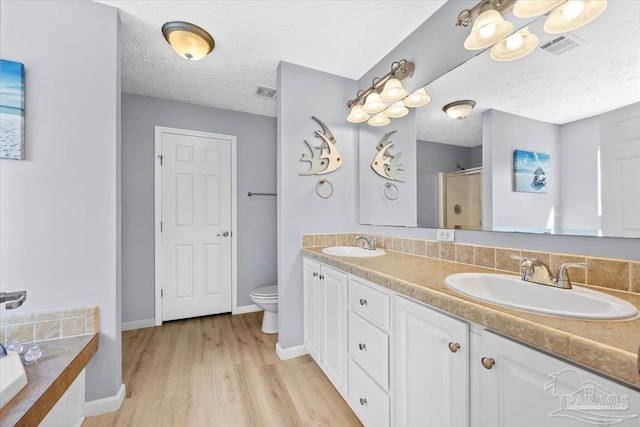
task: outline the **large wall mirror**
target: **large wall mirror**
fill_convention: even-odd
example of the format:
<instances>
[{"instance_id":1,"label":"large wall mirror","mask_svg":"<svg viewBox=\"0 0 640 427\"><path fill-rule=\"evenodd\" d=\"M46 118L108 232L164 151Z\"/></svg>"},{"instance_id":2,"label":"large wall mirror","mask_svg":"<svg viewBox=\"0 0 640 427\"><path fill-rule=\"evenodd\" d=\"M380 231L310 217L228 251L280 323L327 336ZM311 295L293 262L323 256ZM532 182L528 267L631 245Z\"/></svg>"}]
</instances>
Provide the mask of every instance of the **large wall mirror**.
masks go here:
<instances>
[{"instance_id":1,"label":"large wall mirror","mask_svg":"<svg viewBox=\"0 0 640 427\"><path fill-rule=\"evenodd\" d=\"M609 1L605 12L590 24L568 33L552 35L543 30L545 15L529 24L529 30L540 38L538 47L526 57L511 62L499 62L492 59L488 49L425 86L432 99L430 104L417 110L416 175L417 198L416 205L418 227L429 227L599 236L640 237L640 4L636 1ZM476 105L466 119L452 119L442 110L446 104L461 100L474 100ZM452 22L451 31L469 31L455 27Z\"/></svg>"}]
</instances>

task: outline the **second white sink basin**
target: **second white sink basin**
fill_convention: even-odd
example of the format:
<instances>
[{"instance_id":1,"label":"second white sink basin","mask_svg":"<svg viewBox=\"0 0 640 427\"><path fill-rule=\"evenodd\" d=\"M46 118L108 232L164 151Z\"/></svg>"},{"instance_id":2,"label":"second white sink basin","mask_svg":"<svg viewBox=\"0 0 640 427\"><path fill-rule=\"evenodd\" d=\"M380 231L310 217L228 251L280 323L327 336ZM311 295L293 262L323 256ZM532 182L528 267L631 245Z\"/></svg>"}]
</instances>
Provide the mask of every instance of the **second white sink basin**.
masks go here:
<instances>
[{"instance_id":1,"label":"second white sink basin","mask_svg":"<svg viewBox=\"0 0 640 427\"><path fill-rule=\"evenodd\" d=\"M19 354L15 352L8 352L7 356L0 359L0 409L13 398L27 383L27 377Z\"/></svg>"},{"instance_id":2,"label":"second white sink basin","mask_svg":"<svg viewBox=\"0 0 640 427\"><path fill-rule=\"evenodd\" d=\"M445 283L447 287L466 296L497 305L532 312L556 316L579 319L602 320L615 320L632 318L638 316L638 311L636 307L628 302L608 294L577 286L572 289L563 289L522 281L519 276L476 273L461 273L447 276Z\"/></svg>"},{"instance_id":3,"label":"second white sink basin","mask_svg":"<svg viewBox=\"0 0 640 427\"><path fill-rule=\"evenodd\" d=\"M322 249L322 252L329 255L343 256L350 257L375 257L384 255L386 252L381 249L370 250L357 246L334 246Z\"/></svg>"}]
</instances>

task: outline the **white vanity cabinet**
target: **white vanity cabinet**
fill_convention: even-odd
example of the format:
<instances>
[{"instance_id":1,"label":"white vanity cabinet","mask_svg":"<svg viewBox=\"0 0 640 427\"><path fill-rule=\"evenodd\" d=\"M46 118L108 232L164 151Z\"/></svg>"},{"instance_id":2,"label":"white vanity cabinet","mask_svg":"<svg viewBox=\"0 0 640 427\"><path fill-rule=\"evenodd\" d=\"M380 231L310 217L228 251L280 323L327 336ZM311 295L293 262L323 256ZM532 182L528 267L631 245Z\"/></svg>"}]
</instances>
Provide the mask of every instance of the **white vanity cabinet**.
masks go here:
<instances>
[{"instance_id":1,"label":"white vanity cabinet","mask_svg":"<svg viewBox=\"0 0 640 427\"><path fill-rule=\"evenodd\" d=\"M474 336L471 360L472 401L471 427L540 427L583 427L587 425L603 425L640 426L640 393L544 353L484 329L479 337Z\"/></svg>"},{"instance_id":2,"label":"white vanity cabinet","mask_svg":"<svg viewBox=\"0 0 640 427\"><path fill-rule=\"evenodd\" d=\"M346 273L307 258L303 258L304 342L307 350L344 398L347 394L348 369L347 350L347 290L348 277Z\"/></svg>"},{"instance_id":3,"label":"white vanity cabinet","mask_svg":"<svg viewBox=\"0 0 640 427\"><path fill-rule=\"evenodd\" d=\"M368 281L355 276L349 275L349 329L348 340L349 362L349 386L348 403L366 427L385 427L390 425L390 400L389 389L390 381L389 366L390 291Z\"/></svg>"},{"instance_id":4,"label":"white vanity cabinet","mask_svg":"<svg viewBox=\"0 0 640 427\"><path fill-rule=\"evenodd\" d=\"M469 425L469 323L451 317L417 302L396 295L393 299L393 327L392 336L393 358L393 399L394 427L406 426L463 427Z\"/></svg>"}]
</instances>

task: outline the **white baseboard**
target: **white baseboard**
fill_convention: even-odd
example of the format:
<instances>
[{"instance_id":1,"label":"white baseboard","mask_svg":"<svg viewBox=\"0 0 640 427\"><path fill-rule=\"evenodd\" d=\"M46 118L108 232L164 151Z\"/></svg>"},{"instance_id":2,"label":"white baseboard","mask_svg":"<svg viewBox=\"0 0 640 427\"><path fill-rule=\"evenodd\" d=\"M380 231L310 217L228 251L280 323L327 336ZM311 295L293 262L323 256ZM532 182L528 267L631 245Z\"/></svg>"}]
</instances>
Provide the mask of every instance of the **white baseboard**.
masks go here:
<instances>
[{"instance_id":1,"label":"white baseboard","mask_svg":"<svg viewBox=\"0 0 640 427\"><path fill-rule=\"evenodd\" d=\"M82 416L87 417L94 416L117 411L119 410L124 400L126 393L126 388L125 384L121 384L121 387L116 395L87 402L82 405Z\"/></svg>"},{"instance_id":2,"label":"white baseboard","mask_svg":"<svg viewBox=\"0 0 640 427\"><path fill-rule=\"evenodd\" d=\"M295 346L283 349L278 342L276 345L276 352L279 358L284 361L285 360L301 356L308 354L307 348L303 345Z\"/></svg>"},{"instance_id":3,"label":"white baseboard","mask_svg":"<svg viewBox=\"0 0 640 427\"><path fill-rule=\"evenodd\" d=\"M145 328L151 327L155 327L156 326L155 322L155 318L151 318L153 319L146 319L137 321L127 322L123 322L122 325L122 331L126 331Z\"/></svg>"},{"instance_id":4,"label":"white baseboard","mask_svg":"<svg viewBox=\"0 0 640 427\"><path fill-rule=\"evenodd\" d=\"M260 311L262 311L261 307L260 309L256 304L250 304L252 305L241 306L236 308L236 309L232 314L236 315L239 314L243 314L255 312Z\"/></svg>"}]
</instances>

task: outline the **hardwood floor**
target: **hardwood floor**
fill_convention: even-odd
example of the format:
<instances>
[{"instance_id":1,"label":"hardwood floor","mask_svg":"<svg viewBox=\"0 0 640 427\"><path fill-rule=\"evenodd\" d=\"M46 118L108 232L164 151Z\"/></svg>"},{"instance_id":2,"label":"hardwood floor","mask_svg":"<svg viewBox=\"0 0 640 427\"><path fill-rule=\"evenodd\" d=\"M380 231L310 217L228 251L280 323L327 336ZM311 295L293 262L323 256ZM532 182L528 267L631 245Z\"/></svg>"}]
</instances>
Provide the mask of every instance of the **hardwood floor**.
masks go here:
<instances>
[{"instance_id":1,"label":"hardwood floor","mask_svg":"<svg viewBox=\"0 0 640 427\"><path fill-rule=\"evenodd\" d=\"M234 316L227 314L164 323L161 327L142 329L123 333L123 380L126 385L126 396L120 411L86 419L82 426L346 426L360 426L361 424L345 402L309 355L281 362L275 352L277 335L267 335L260 332L262 312Z\"/></svg>"}]
</instances>

